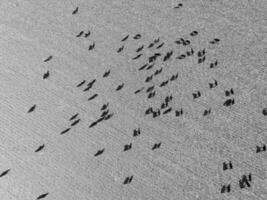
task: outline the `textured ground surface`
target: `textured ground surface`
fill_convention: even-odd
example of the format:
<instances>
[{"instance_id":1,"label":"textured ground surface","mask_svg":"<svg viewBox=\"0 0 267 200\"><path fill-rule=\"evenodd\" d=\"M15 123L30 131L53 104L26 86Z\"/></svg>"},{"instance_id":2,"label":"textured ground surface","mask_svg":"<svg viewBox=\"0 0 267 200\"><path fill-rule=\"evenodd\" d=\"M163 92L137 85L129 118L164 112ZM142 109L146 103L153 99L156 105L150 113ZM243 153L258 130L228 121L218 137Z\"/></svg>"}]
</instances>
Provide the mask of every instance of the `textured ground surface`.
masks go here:
<instances>
[{"instance_id":1,"label":"textured ground surface","mask_svg":"<svg viewBox=\"0 0 267 200\"><path fill-rule=\"evenodd\" d=\"M59 200L231 200L267 200L267 57L267 0L261 0L98 0L0 0L0 114L0 200L27 200L36 199Z\"/></svg>"}]
</instances>

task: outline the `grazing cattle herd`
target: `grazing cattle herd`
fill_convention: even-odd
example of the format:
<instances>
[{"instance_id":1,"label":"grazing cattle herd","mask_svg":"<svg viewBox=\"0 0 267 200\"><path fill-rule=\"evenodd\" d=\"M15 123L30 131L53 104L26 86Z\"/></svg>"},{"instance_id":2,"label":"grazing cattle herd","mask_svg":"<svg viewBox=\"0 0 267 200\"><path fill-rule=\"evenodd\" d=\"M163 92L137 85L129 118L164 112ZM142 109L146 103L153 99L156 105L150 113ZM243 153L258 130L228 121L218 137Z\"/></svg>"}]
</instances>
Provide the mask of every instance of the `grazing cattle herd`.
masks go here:
<instances>
[{"instance_id":1,"label":"grazing cattle herd","mask_svg":"<svg viewBox=\"0 0 267 200\"><path fill-rule=\"evenodd\" d=\"M242 95L248 86L236 84L240 79L228 78L242 76L235 68L246 67L242 65L230 67L226 65L232 62L234 66L236 61L224 56L223 48L226 54L231 53L230 45L236 46L228 43L235 38L228 38L227 33L221 33L215 29L210 31L214 34L208 35L205 28L185 22L183 34L177 33L176 38L159 34L154 38L142 30L136 33L130 32L117 35L116 46L110 49L99 42L93 28L89 30L84 28L78 30L71 36L73 40L90 39L86 50L90 55L94 53L105 60L107 55L117 55L116 60L127 60L125 68L131 68L132 74L125 76L137 81L133 84L127 81L123 74L130 72L124 69L119 70L110 63L104 71L100 68L101 77L94 76L94 70L89 71L92 78L88 79L85 74L69 88L81 93L88 99L83 103L89 105L89 111L84 114L82 110L64 111L70 113L67 117L68 121L58 134L60 138L77 137L77 130L83 130L91 134L95 131L103 131L103 127L116 130L122 127L133 127L128 130L127 143L123 139L115 138L120 145L117 157L109 158L113 161L125 154L127 160L149 159L157 161L146 161L156 165L163 174L174 175L176 169L168 167L167 161L173 163L179 170L197 177L202 175L203 170L209 171L209 168L201 167L197 169L193 168L193 162L203 162L208 165L215 159L213 166L217 170L218 182L211 182L209 192L218 195L214 196L198 196L196 189L191 189L194 195L186 192L188 186L183 187L184 199L189 200L199 199L224 200L239 197L244 200L255 199L263 200L267 198L267 192L257 193L255 184L259 178L267 189L267 177L261 177L258 173L267 173L266 147L267 121L267 97L257 98L262 103L254 103ZM97 144L91 145L97 147L87 155L88 162L95 162L105 165L105 155L115 154L116 145L104 141L112 140L106 136ZM129 165L120 167L121 173L126 175L120 177L119 184L124 185L122 190L139 189L135 184L143 184L145 178L139 174ZM195 11L194 2L186 1L178 2L171 8L172 12L190 12L189 16ZM29 105L26 118L31 116L39 118L38 113L44 113L42 102L37 103L34 99ZM67 14L78 19L83 16L83 12L92 12L86 9L85 2L80 6L76 6ZM0 182L4 183L6 178L16 176L11 172L16 170L16 166L11 166L7 169L0 166ZM51 141L47 140L31 151L44 156L49 150ZM166 193L156 199L181 199L171 190L172 186L165 186ZM43 82L49 82L59 75L52 70L47 70L42 74ZM45 191L37 195L31 199L65 199L53 197L53 191ZM50 54L40 61L46 66L58 61L59 55ZM247 132L243 134L244 126L255 127L255 136L246 139ZM149 184L151 194L157 191L159 180L154 183L153 178ZM265 70L260 72L265 75L259 87L266 87L266 58L265 53ZM136 193L148 200L155 198L141 191ZM191 159L187 152L192 152L192 164L188 165L182 159ZM209 142L204 131L213 134L215 139ZM91 108L98 110L98 117L92 117L96 114L90 114ZM254 119L263 121L261 127L256 127ZM261 170L253 167L254 163L261 163ZM160 163L157 159L165 156L166 171L164 161ZM122 196L116 199L142 199ZM174 181L183 182L182 177L176 176ZM205 5L220 3L210 0ZM107 91L111 96L118 96L117 101L107 95ZM250 198L241 192L246 191L250 192ZM106 50L106 55L101 56L102 48ZM246 161L242 162L243 154L247 154ZM142 146L146 142L150 143L148 148ZM203 182L209 179L208 175L203 177ZM151 1L142 3L145 8ZM256 84L256 80L251 80L250 84ZM224 129L218 122L226 124ZM186 132L184 126L188 126L190 130ZM104 199L94 195L93 199ZM135 120L135 127L129 121ZM223 149L227 146L232 146L228 150ZM158 132L154 138L152 132ZM106 91L99 90L105 86ZM225 141L225 147L222 145L221 141ZM178 154L181 160L176 161ZM114 1L111 5L118 6ZM132 104L137 104L133 109ZM106 170L103 174L110 172Z\"/></svg>"}]
</instances>

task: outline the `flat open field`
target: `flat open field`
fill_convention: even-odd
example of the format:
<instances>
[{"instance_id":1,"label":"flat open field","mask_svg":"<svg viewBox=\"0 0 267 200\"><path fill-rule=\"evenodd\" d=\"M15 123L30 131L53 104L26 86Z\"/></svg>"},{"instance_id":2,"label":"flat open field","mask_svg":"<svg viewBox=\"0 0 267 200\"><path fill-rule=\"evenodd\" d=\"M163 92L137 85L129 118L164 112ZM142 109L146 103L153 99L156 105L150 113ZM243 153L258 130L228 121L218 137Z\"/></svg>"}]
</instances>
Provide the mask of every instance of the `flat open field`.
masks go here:
<instances>
[{"instance_id":1,"label":"flat open field","mask_svg":"<svg viewBox=\"0 0 267 200\"><path fill-rule=\"evenodd\" d=\"M267 200L267 0L0 0L0 200L202 200Z\"/></svg>"}]
</instances>

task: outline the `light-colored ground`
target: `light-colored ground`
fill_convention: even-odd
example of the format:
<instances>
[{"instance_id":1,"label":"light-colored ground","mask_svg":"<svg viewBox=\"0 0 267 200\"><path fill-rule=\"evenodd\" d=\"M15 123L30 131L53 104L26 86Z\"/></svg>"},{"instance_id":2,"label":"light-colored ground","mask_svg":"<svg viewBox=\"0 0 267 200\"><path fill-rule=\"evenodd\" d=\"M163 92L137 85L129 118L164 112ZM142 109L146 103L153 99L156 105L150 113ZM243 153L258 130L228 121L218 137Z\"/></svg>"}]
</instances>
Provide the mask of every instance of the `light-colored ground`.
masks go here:
<instances>
[{"instance_id":1,"label":"light-colored ground","mask_svg":"<svg viewBox=\"0 0 267 200\"><path fill-rule=\"evenodd\" d=\"M256 146L267 145L267 116L262 115L262 111L267 105L267 0L261 0L201 0L176 1L172 0L0 0L0 173L10 168L9 173L0 178L0 200L27 200L36 199L40 194L50 193L43 199L52 200L228 200L232 199L253 200L267 200L267 152L256 153ZM191 41L190 47L196 52L206 48L206 62L198 64L196 55L182 60L174 58L191 48L173 43L182 37ZM150 106L158 108L167 95L173 95L173 101L169 104L173 109L171 113L154 118L145 115L145 110ZM138 70L154 52L164 54L173 49L173 57L164 63L161 57L151 70ZM89 125L101 116L100 107L109 101L109 111L115 113L113 117L89 129ZM252 173L252 187L241 189L238 184L241 175ZM234 88L235 105L228 107L222 106L226 99L224 91ZM145 90L138 94L133 93L142 87L146 88L154 84L157 92L154 98L148 99ZM76 85L83 80L89 81L96 79L95 85L88 92L83 92L84 87L77 88ZM62 131L70 126L69 118L78 112L80 121L65 134L61 135ZM166 44L159 50L146 48L157 37ZM162 66L164 71L149 83L144 83L144 79ZM176 73L180 74L178 79L163 87L159 87L160 83ZM134 51L141 45L145 46L142 57L136 60L131 59L138 54ZM231 184L231 192L221 194L221 187L226 184ZM82 30L86 32L90 29L91 35L87 38L75 36ZM233 162L233 169L223 171L223 162ZM127 176L134 176L131 184L122 184ZM201 98L192 99L192 92L201 91ZM175 110L184 109L184 115L176 118ZM133 137L133 130L138 128L142 131L138 137ZM221 39L218 45L212 45L208 42L216 38ZM208 83L213 83L216 79L219 85L211 90ZM124 145L132 143L132 149L123 152ZM86 100L96 92L99 96L91 101ZM153 144L162 142L160 148L152 150ZM104 148L104 153L99 156L93 156L97 151ZM208 66L217 59L218 65L212 69ZM204 110L211 108L211 114L203 117ZM198 36L190 37L188 33L198 30ZM87 47L95 41L95 48L89 52ZM33 152L42 144L46 145L40 152ZM111 70L109 77L103 78L103 72ZM43 74L49 71L51 76L43 80ZM132 38L137 34L143 35L138 41ZM124 83L124 87L120 91L116 91L117 86ZM32 113L27 112L35 103L36 107ZM178 9L173 9L179 2L184 5ZM129 39L123 43L121 39L129 34ZM116 52L124 43L124 50L120 53ZM49 62L43 62L50 55L54 56ZM78 5L79 9L75 15L71 14Z\"/></svg>"}]
</instances>

